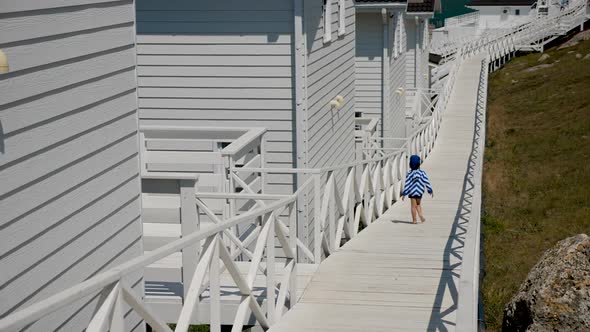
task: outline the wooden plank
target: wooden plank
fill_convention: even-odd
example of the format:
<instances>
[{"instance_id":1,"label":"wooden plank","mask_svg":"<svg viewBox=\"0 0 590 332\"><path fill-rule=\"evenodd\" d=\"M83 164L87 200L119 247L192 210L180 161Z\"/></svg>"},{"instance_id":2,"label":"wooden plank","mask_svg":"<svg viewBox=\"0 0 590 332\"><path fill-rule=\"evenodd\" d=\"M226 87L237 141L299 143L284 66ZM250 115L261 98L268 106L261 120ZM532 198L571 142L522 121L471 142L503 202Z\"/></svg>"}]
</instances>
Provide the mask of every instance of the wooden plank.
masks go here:
<instances>
[{"instance_id":1,"label":"wooden plank","mask_svg":"<svg viewBox=\"0 0 590 332\"><path fill-rule=\"evenodd\" d=\"M147 164L154 163L158 164L175 163L183 163L188 164L192 163L197 164L208 164L215 165L222 164L221 153L217 152L204 152L182 151L149 151L149 149L144 157Z\"/></svg>"},{"instance_id":2,"label":"wooden plank","mask_svg":"<svg viewBox=\"0 0 590 332\"><path fill-rule=\"evenodd\" d=\"M237 70L232 67L226 67L222 65L214 66L184 66L174 65L174 66L163 64L165 65L140 66L136 69L139 77L150 76L177 77L213 77L217 79L224 77L229 77L233 78L240 77L253 78L257 77L272 78L278 77L291 78L291 69L289 65L268 67L262 65L258 66L244 66Z\"/></svg>"},{"instance_id":3,"label":"wooden plank","mask_svg":"<svg viewBox=\"0 0 590 332\"><path fill-rule=\"evenodd\" d=\"M193 98L176 98L172 99L166 98L143 98L139 99L139 108L170 108L223 109L246 109L257 110L261 109L268 110L284 109L286 110L292 108L292 103L290 99L269 99L262 101L263 100L247 99L209 99L205 98L201 99Z\"/></svg>"},{"instance_id":4,"label":"wooden plank","mask_svg":"<svg viewBox=\"0 0 590 332\"><path fill-rule=\"evenodd\" d=\"M150 139L145 142L146 146L148 150L154 150L173 151L177 150L188 151L194 151L209 152L213 151L214 144L213 141L201 140L179 139Z\"/></svg>"},{"instance_id":5,"label":"wooden plank","mask_svg":"<svg viewBox=\"0 0 590 332\"><path fill-rule=\"evenodd\" d=\"M290 88L205 88L193 88L171 87L138 87L138 94L140 98L204 98L221 99L225 98L240 99L245 99L249 98L256 99L265 99L269 98L284 99L291 99L292 92Z\"/></svg>"},{"instance_id":6,"label":"wooden plank","mask_svg":"<svg viewBox=\"0 0 590 332\"><path fill-rule=\"evenodd\" d=\"M177 10L177 8L170 6L162 6L161 10L137 10L137 21L141 23L148 22L206 22L214 21L219 22L227 22L231 23L236 22L289 22L293 20L293 14L291 10L255 10L251 10L255 8L243 8L247 10L236 10L235 8L227 7L221 11L217 11L207 10L206 6L202 6L199 10Z\"/></svg>"},{"instance_id":7,"label":"wooden plank","mask_svg":"<svg viewBox=\"0 0 590 332\"><path fill-rule=\"evenodd\" d=\"M182 34L197 33L201 34L222 33L233 33L237 34L241 33L252 34L278 34L291 33L293 29L292 23L287 21L282 22L237 22L233 24L228 24L225 22L144 22L138 25L138 33L143 34L166 33L177 33Z\"/></svg>"},{"instance_id":8,"label":"wooden plank","mask_svg":"<svg viewBox=\"0 0 590 332\"><path fill-rule=\"evenodd\" d=\"M270 55L291 55L291 49L290 45L276 45L268 43L270 44L256 45L240 45L239 48L232 44L210 45L205 44L201 45L185 44L165 44L161 45L157 44L139 44L137 48L138 55L219 55L255 55L259 56Z\"/></svg>"},{"instance_id":9,"label":"wooden plank","mask_svg":"<svg viewBox=\"0 0 590 332\"><path fill-rule=\"evenodd\" d=\"M137 39L137 44L220 44L218 45L227 44L267 44L269 41L269 36L262 34L237 34L223 35L223 38L216 34L204 35L154 35L138 34ZM273 44L277 45L280 44L291 45L291 34L278 34L273 36ZM227 8L222 11L227 14ZM251 13L259 13L259 11L254 11ZM240 15L245 15L243 10ZM162 11L156 11L159 15Z\"/></svg>"},{"instance_id":10,"label":"wooden plank","mask_svg":"<svg viewBox=\"0 0 590 332\"><path fill-rule=\"evenodd\" d=\"M289 110L242 110L238 109L234 110L204 109L169 109L151 108L149 109L140 109L139 114L140 118L159 119L190 119L213 120L225 119L244 120L277 120L282 121L287 120L291 120L292 116L292 112Z\"/></svg>"},{"instance_id":11,"label":"wooden plank","mask_svg":"<svg viewBox=\"0 0 590 332\"><path fill-rule=\"evenodd\" d=\"M141 87L181 87L204 88L265 88L268 94L268 89L285 88L291 88L291 81L290 77L278 78L271 78L265 77L261 78L251 77L245 77L241 78L233 77L224 78L216 77L138 77L138 85ZM234 73L242 71L234 69Z\"/></svg>"},{"instance_id":12,"label":"wooden plank","mask_svg":"<svg viewBox=\"0 0 590 332\"><path fill-rule=\"evenodd\" d=\"M253 55L244 56L240 55L140 55L137 60L138 66L147 65L168 65L173 64L181 66L194 66L198 65L203 66L283 66L290 66L292 57L284 55L267 55L263 56Z\"/></svg>"},{"instance_id":13,"label":"wooden plank","mask_svg":"<svg viewBox=\"0 0 590 332\"><path fill-rule=\"evenodd\" d=\"M236 10L241 10L243 11L252 10L252 5L239 0L225 0L222 2L217 2L207 3L205 7L204 4L181 0L170 0L164 5L159 0L143 0L138 5L138 9L143 10L159 10L173 8L177 10L226 10L229 8ZM260 8L264 8L266 10L290 10L293 6L291 2L286 0L260 0L259 4Z\"/></svg>"}]
</instances>

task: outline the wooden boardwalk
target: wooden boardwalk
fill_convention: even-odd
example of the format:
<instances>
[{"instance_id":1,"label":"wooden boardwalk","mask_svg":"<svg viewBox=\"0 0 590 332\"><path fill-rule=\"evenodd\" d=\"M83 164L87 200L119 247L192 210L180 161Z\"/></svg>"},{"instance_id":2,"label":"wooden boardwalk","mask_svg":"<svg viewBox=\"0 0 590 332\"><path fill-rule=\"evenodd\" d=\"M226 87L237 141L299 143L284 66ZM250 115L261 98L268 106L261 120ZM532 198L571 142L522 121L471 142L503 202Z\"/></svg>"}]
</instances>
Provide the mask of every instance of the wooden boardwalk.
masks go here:
<instances>
[{"instance_id":1,"label":"wooden boardwalk","mask_svg":"<svg viewBox=\"0 0 590 332\"><path fill-rule=\"evenodd\" d=\"M476 104L482 56L476 56L464 63L460 69L435 148L422 167L429 175L435 191L435 198L426 197L422 202L427 223L415 225L411 224L409 201L397 203L379 219L323 262L307 287L300 302L269 330L274 332L327 331L343 332L348 331L454 331L455 313L457 306L457 287L460 274L463 239L468 211L469 185L465 182L474 136Z\"/></svg>"}]
</instances>

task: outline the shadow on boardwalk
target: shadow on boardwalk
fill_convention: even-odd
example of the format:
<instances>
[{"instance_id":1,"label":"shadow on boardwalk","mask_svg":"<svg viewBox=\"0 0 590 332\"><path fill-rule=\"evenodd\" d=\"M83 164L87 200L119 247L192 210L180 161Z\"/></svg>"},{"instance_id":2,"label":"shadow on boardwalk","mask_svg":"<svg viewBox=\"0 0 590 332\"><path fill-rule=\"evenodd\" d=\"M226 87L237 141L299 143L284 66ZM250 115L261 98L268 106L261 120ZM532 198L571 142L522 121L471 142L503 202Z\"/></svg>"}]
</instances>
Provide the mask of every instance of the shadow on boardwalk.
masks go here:
<instances>
[{"instance_id":1,"label":"shadow on boardwalk","mask_svg":"<svg viewBox=\"0 0 590 332\"><path fill-rule=\"evenodd\" d=\"M465 239L471 215L474 196L475 184L475 171L477 158L483 157L482 144L485 144L485 139L480 139L484 130L485 104L481 95L487 91L478 91L478 98L476 108L473 139L471 150L467 163L466 172L463 181L463 185L460 199L455 217L443 255L444 266L441 275L428 328L429 332L431 330L449 331L448 326L453 326L452 330L454 330L455 323L444 318L457 310L458 300L458 282L460 278L460 269ZM447 292L451 296L453 304L448 308L441 310L443 308L442 303ZM451 264L451 257L455 257L459 262Z\"/></svg>"}]
</instances>

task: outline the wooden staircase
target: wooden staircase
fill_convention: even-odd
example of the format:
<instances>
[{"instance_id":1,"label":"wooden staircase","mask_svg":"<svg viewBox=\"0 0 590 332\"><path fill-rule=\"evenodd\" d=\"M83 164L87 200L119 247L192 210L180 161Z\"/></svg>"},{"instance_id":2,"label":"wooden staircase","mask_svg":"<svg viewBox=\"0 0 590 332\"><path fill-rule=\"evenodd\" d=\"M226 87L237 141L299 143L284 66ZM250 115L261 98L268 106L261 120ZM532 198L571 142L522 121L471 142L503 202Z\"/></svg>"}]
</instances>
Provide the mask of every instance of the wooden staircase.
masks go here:
<instances>
[{"instance_id":1,"label":"wooden staircase","mask_svg":"<svg viewBox=\"0 0 590 332\"><path fill-rule=\"evenodd\" d=\"M211 128L200 128L151 126L142 128L140 139L142 182L143 251L148 253L197 230L205 230L214 226L217 222L195 206L195 198L198 193L209 193L240 192L243 188L229 181L226 169L227 165L254 167L263 167L261 139L257 143L245 142L245 148L233 155L224 155L224 149L232 150L231 144L246 136L255 137L251 130L217 129L213 134ZM184 280L191 280L188 270L193 272L197 255L201 248L194 248L185 252L177 252L146 267L144 273L145 302L168 323L177 323L187 290ZM220 277L221 295L221 323L231 325L242 297L230 274L226 270ZM230 207L227 199L199 198L219 220L248 211L253 205L251 201L238 201L235 207ZM192 324L208 324L210 320L209 288L203 288L196 312L192 318ZM297 264L297 297L301 296L316 269L317 264ZM265 309L266 284L264 275L259 271L254 284L254 295ZM243 178L249 189L257 193L262 193L262 182L260 176L250 174ZM241 275L247 275L251 263L242 256L237 263ZM248 234L248 226L235 230L234 234L242 241ZM282 261L276 259L277 278L281 279ZM256 325L255 316L249 316L243 324ZM264 130L257 132L261 137ZM186 263L190 267L182 269ZM250 244L249 250L254 250Z\"/></svg>"}]
</instances>

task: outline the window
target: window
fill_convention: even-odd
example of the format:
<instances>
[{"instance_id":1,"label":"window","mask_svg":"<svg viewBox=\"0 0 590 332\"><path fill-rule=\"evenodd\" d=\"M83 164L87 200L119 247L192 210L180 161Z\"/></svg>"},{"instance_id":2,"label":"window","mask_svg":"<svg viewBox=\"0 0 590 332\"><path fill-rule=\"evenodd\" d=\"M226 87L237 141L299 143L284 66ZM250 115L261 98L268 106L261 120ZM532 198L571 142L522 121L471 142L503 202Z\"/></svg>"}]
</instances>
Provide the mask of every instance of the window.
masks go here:
<instances>
[{"instance_id":1,"label":"window","mask_svg":"<svg viewBox=\"0 0 590 332\"><path fill-rule=\"evenodd\" d=\"M332 16L331 7L331 1L333 0L323 0L323 23L324 35L323 39L324 43L327 43L331 41L332 30L331 29L331 20Z\"/></svg>"},{"instance_id":2,"label":"window","mask_svg":"<svg viewBox=\"0 0 590 332\"><path fill-rule=\"evenodd\" d=\"M346 16L346 9L345 0L339 0L339 26L338 35L339 37L345 35L346 31L346 24L345 20Z\"/></svg>"},{"instance_id":3,"label":"window","mask_svg":"<svg viewBox=\"0 0 590 332\"><path fill-rule=\"evenodd\" d=\"M516 9L515 11L515 15L518 15L516 16L520 15L520 9Z\"/></svg>"}]
</instances>

